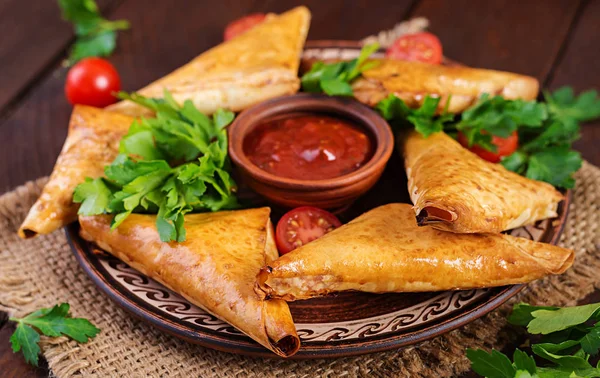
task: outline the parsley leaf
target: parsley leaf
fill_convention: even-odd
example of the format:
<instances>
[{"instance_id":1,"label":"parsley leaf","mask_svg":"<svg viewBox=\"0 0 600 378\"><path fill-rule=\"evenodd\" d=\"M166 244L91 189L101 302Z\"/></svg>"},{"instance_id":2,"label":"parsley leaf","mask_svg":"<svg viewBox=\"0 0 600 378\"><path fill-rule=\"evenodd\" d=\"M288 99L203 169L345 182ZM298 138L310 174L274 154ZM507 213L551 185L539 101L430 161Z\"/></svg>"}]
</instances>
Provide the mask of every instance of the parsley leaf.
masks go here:
<instances>
[{"instance_id":1,"label":"parsley leaf","mask_svg":"<svg viewBox=\"0 0 600 378\"><path fill-rule=\"evenodd\" d=\"M453 120L454 116L445 112L439 117L434 117L441 99L439 98L434 98L426 96L423 103L420 108L411 111L406 119L416 127L414 129L426 137L433 133L442 131L444 127L444 123Z\"/></svg>"},{"instance_id":2,"label":"parsley leaf","mask_svg":"<svg viewBox=\"0 0 600 378\"><path fill-rule=\"evenodd\" d=\"M537 134L532 138L527 131L522 132L519 137L524 142L520 150L527 152L533 152L541 150L548 147L559 145L569 145L579 138L580 126L576 121L570 121L566 123L560 122L553 119L549 119L540 130L542 133Z\"/></svg>"},{"instance_id":3,"label":"parsley leaf","mask_svg":"<svg viewBox=\"0 0 600 378\"><path fill-rule=\"evenodd\" d=\"M352 88L349 83L337 78L332 79L325 79L321 80L320 85L323 92L330 96L352 96L353 92Z\"/></svg>"},{"instance_id":4,"label":"parsley leaf","mask_svg":"<svg viewBox=\"0 0 600 378\"><path fill-rule=\"evenodd\" d=\"M40 349L38 345L40 338L40 333L47 336L56 337L63 335L67 336L79 342L84 343L97 335L100 330L86 319L70 317L69 312L70 306L66 302L51 308L44 308L30 314L23 318L10 318L10 320L18 323L15 331L10 339L13 351L16 352L22 351L26 361L31 364L37 366Z\"/></svg>"},{"instance_id":5,"label":"parsley leaf","mask_svg":"<svg viewBox=\"0 0 600 378\"><path fill-rule=\"evenodd\" d=\"M38 345L40 338L39 334L31 327L23 323L19 323L14 333L11 335L10 340L13 352L16 353L22 350L26 362L33 365L38 366L38 356L41 350Z\"/></svg>"},{"instance_id":6,"label":"parsley leaf","mask_svg":"<svg viewBox=\"0 0 600 378\"><path fill-rule=\"evenodd\" d=\"M586 335L581 338L580 343L583 350L587 353L591 355L596 355L600 349L600 325L597 324L593 327L592 327Z\"/></svg>"},{"instance_id":7,"label":"parsley leaf","mask_svg":"<svg viewBox=\"0 0 600 378\"><path fill-rule=\"evenodd\" d=\"M600 99L596 91L587 91L575 97L572 87L563 87L552 93L545 91L544 96L547 102L548 119L538 128L534 130L523 126L519 131L519 138L521 145L518 151L500 161L508 169L524 175L530 178L548 182L559 187L572 188L575 182L572 176L582 166L582 158L578 152L571 150L572 143L580 137L580 123L600 117Z\"/></svg>"},{"instance_id":8,"label":"parsley leaf","mask_svg":"<svg viewBox=\"0 0 600 378\"><path fill-rule=\"evenodd\" d=\"M522 370L517 370L515 376L515 378L538 378L538 376L536 375L531 375L528 371Z\"/></svg>"},{"instance_id":9,"label":"parsley leaf","mask_svg":"<svg viewBox=\"0 0 600 378\"><path fill-rule=\"evenodd\" d=\"M522 151L518 150L510 155L503 158L500 163L508 170L515 172L522 175L526 171L529 158L527 154Z\"/></svg>"},{"instance_id":10,"label":"parsley leaf","mask_svg":"<svg viewBox=\"0 0 600 378\"><path fill-rule=\"evenodd\" d=\"M511 314L507 317L508 322L514 325L527 326L534 318L532 314L534 311L541 310L550 310L554 311L559 309L559 307L541 306L534 306L524 303L519 303L514 305Z\"/></svg>"},{"instance_id":11,"label":"parsley leaf","mask_svg":"<svg viewBox=\"0 0 600 378\"><path fill-rule=\"evenodd\" d=\"M414 109L409 108L403 100L391 93L388 97L380 101L376 106L377 109L384 119L388 120L393 127L403 127L408 123L415 127L415 130L426 137L434 133L444 130L444 124L453 120L454 116L445 112L450 101L446 102L446 107L440 116L436 116L440 98L426 96L421 107Z\"/></svg>"},{"instance_id":12,"label":"parsley leaf","mask_svg":"<svg viewBox=\"0 0 600 378\"><path fill-rule=\"evenodd\" d=\"M109 56L116 47L116 33L110 30L99 33L96 33L78 38L75 42L71 49L68 63L73 64L82 59L89 57L94 57L101 56L99 57Z\"/></svg>"},{"instance_id":13,"label":"parsley leaf","mask_svg":"<svg viewBox=\"0 0 600 378\"><path fill-rule=\"evenodd\" d=\"M600 303L586 305L553 309L539 309L531 312L533 319L529 323L527 328L529 333L536 334L547 334L563 330L576 325L583 324L595 315L600 308Z\"/></svg>"},{"instance_id":14,"label":"parsley leaf","mask_svg":"<svg viewBox=\"0 0 600 378\"><path fill-rule=\"evenodd\" d=\"M107 183L101 179L92 180L91 178L86 178L84 183L81 184L76 187L74 192L73 201L81 204L79 211L82 214L103 214L109 212L110 199L113 192Z\"/></svg>"},{"instance_id":15,"label":"parsley leaf","mask_svg":"<svg viewBox=\"0 0 600 378\"><path fill-rule=\"evenodd\" d=\"M589 361L591 355L597 354L600 346L600 303L581 306L560 308L535 306L521 303L514 306L513 311L508 318L509 322L516 325L527 326L530 333L539 334L544 334L540 343L533 344L531 348L534 354L545 360L546 367L537 367L533 358L528 354L517 349L514 353L512 362L502 353L495 351L490 353L480 350L467 350L467 356L471 361L473 370L478 373L487 377L515 377L548 378L600 377L600 369L591 365ZM588 325L590 320L594 320L596 324Z\"/></svg>"},{"instance_id":16,"label":"parsley leaf","mask_svg":"<svg viewBox=\"0 0 600 378\"><path fill-rule=\"evenodd\" d=\"M474 145L478 145L492 152L496 152L497 148L492 142L492 136L498 136L504 138L508 137L517 130L518 126L540 127L548 116L545 105L534 101L512 100L507 100L500 96L495 96L490 98L488 94L484 94L474 106L463 112L461 121L456 125L456 129L463 133L466 137L470 146Z\"/></svg>"},{"instance_id":17,"label":"parsley leaf","mask_svg":"<svg viewBox=\"0 0 600 378\"><path fill-rule=\"evenodd\" d=\"M86 215L93 215L106 213L115 214L111 225L112 229L116 228L132 213L157 213L156 225L161 241L185 241L184 215L190 212L213 211L238 208L236 195L237 185L229 174L230 164L227 152L228 144L226 126L232 122L235 116L232 112L220 109L210 118L197 110L191 101L185 101L181 107L166 90L163 99L151 99L135 94L120 93L118 97L132 101L156 111L156 118L142 119L133 123L128 132L121 140L117 158L105 168L106 178L89 179L75 189L74 201L83 203L78 213Z\"/></svg>"},{"instance_id":18,"label":"parsley leaf","mask_svg":"<svg viewBox=\"0 0 600 378\"><path fill-rule=\"evenodd\" d=\"M494 350L488 353L483 350L476 350L468 348L466 354L471 363L472 370L485 377L492 378L514 378L516 374L516 370L509 358L501 352Z\"/></svg>"},{"instance_id":19,"label":"parsley leaf","mask_svg":"<svg viewBox=\"0 0 600 378\"><path fill-rule=\"evenodd\" d=\"M316 62L312 67L311 70L304 74L301 79L302 89L306 92L311 92L316 93L323 92L330 96L352 96L353 92L350 84L365 71L374 67L379 63L375 61L367 61L368 57L379 49L379 44L375 43L363 47L358 57L354 60L331 63Z\"/></svg>"},{"instance_id":20,"label":"parsley leaf","mask_svg":"<svg viewBox=\"0 0 600 378\"><path fill-rule=\"evenodd\" d=\"M579 152L570 149L570 146L560 146L550 147L534 153L529 156L529 164L525 175L529 178L547 182L558 187L570 188L574 187L575 181L571 175L580 169L583 161Z\"/></svg>"},{"instance_id":21,"label":"parsley leaf","mask_svg":"<svg viewBox=\"0 0 600 378\"><path fill-rule=\"evenodd\" d=\"M514 366L519 370L526 371L532 375L536 375L537 369L534 358L530 356L526 353L518 349L516 349L513 355Z\"/></svg>"},{"instance_id":22,"label":"parsley leaf","mask_svg":"<svg viewBox=\"0 0 600 378\"><path fill-rule=\"evenodd\" d=\"M575 345L579 344L576 340L574 343L570 340L560 344L548 344L550 343L536 344L532 345L532 351L538 356L565 368L574 369L591 369L592 367L584 356L576 354L572 355L564 355L559 353L566 349Z\"/></svg>"},{"instance_id":23,"label":"parsley leaf","mask_svg":"<svg viewBox=\"0 0 600 378\"><path fill-rule=\"evenodd\" d=\"M153 131L149 125L136 120L131 125L127 135L126 135L120 140L119 152L126 153L144 160L163 160L166 158L161 150L156 148Z\"/></svg>"},{"instance_id":24,"label":"parsley leaf","mask_svg":"<svg viewBox=\"0 0 600 378\"><path fill-rule=\"evenodd\" d=\"M410 114L411 110L402 99L392 94L390 95L376 104L376 108L383 118L389 121L404 119Z\"/></svg>"},{"instance_id":25,"label":"parsley leaf","mask_svg":"<svg viewBox=\"0 0 600 378\"><path fill-rule=\"evenodd\" d=\"M596 368L586 369L573 369L558 367L548 368L542 367L538 367L538 377L541 378L591 378L600 377L600 369Z\"/></svg>"},{"instance_id":26,"label":"parsley leaf","mask_svg":"<svg viewBox=\"0 0 600 378\"><path fill-rule=\"evenodd\" d=\"M600 99L596 90L590 90L582 93L576 97L571 87L562 87L552 93L544 90L544 97L548 105L548 109L554 118L564 123L573 121L585 122L600 117Z\"/></svg>"},{"instance_id":27,"label":"parsley leaf","mask_svg":"<svg viewBox=\"0 0 600 378\"><path fill-rule=\"evenodd\" d=\"M129 22L124 20L110 21L105 19L100 15L98 7L94 0L57 0L62 11L62 15L65 20L73 23L74 28L77 39L72 48L67 62L71 65L84 58L95 56L109 56L115 48L117 35L115 31L129 29Z\"/></svg>"},{"instance_id":28,"label":"parsley leaf","mask_svg":"<svg viewBox=\"0 0 600 378\"><path fill-rule=\"evenodd\" d=\"M222 129L226 127L234 121L235 115L233 112L223 109L218 109L213 115L214 128L216 128L215 133ZM197 112L201 114L203 113Z\"/></svg>"}]
</instances>

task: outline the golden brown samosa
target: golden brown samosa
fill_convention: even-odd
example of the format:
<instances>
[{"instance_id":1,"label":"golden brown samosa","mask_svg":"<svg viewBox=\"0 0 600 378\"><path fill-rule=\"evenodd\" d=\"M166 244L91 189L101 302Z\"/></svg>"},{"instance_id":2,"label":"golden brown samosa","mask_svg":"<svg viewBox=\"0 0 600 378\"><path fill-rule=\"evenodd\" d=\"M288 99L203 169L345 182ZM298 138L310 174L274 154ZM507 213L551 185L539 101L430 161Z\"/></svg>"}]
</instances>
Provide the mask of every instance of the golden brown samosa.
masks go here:
<instances>
[{"instance_id":1,"label":"golden brown samosa","mask_svg":"<svg viewBox=\"0 0 600 378\"><path fill-rule=\"evenodd\" d=\"M540 181L532 180L509 171L501 165L488 162L464 148L456 141L441 131L425 138L414 130L407 135L402 144L408 183L408 190L420 225L428 225L443 230L461 233L499 232L533 223L538 220L555 217L559 202L564 198L552 185Z\"/></svg>"},{"instance_id":2,"label":"golden brown samosa","mask_svg":"<svg viewBox=\"0 0 600 378\"><path fill-rule=\"evenodd\" d=\"M255 279L262 266L271 263L277 256L269 215L270 208L254 209L211 213L189 214L185 215L186 241L181 243L166 243L161 241L155 225L156 215L131 214L116 230L110 231L111 215L80 217L81 235L144 274L160 282L193 303L232 325L278 355L285 357L295 354L300 344L287 303L281 300L263 301L254 290Z\"/></svg>"},{"instance_id":3,"label":"golden brown samosa","mask_svg":"<svg viewBox=\"0 0 600 378\"><path fill-rule=\"evenodd\" d=\"M178 103L190 99L201 112L210 114L221 108L239 111L270 98L296 93L300 85L298 74L299 62L310 23L310 11L302 5L277 16L268 17L265 21L246 32L203 53L184 66L138 91L142 96L162 98L165 89L169 90ZM108 107L107 109L135 116L151 114L149 110L128 101L124 101Z\"/></svg>"},{"instance_id":4,"label":"golden brown samosa","mask_svg":"<svg viewBox=\"0 0 600 378\"><path fill-rule=\"evenodd\" d=\"M364 72L361 78L356 80L353 84L354 96L360 101L368 105L373 106L390 94L394 94L406 102L409 107L419 107L426 95L442 98L439 104L441 112L451 94L448 111L452 113L461 112L475 103L482 94L500 95L508 99L517 99L532 100L536 98L539 90L539 84L536 78L512 73L459 66L434 65L420 62L380 59L378 65Z\"/></svg>"},{"instance_id":5,"label":"golden brown samosa","mask_svg":"<svg viewBox=\"0 0 600 378\"><path fill-rule=\"evenodd\" d=\"M572 264L574 255L572 251L559 247L502 234L458 234L417 226L411 206L407 204L388 204L369 211L343 226L279 258L265 267L258 279L258 285L266 297L290 300L305 299L334 292L353 290L376 293L439 291L491 287L529 282L549 274L563 273Z\"/></svg>"},{"instance_id":6,"label":"golden brown samosa","mask_svg":"<svg viewBox=\"0 0 600 378\"><path fill-rule=\"evenodd\" d=\"M71 116L67 138L56 162L52 173L39 198L30 210L18 232L22 238L28 238L40 234L47 234L76 220L79 204L73 202L73 192L76 186L85 181L86 177L96 178L104 175L104 166L110 164L118 154L119 141L127 132L134 119L128 116L102 110L97 108L77 105L74 109Z\"/></svg>"}]
</instances>

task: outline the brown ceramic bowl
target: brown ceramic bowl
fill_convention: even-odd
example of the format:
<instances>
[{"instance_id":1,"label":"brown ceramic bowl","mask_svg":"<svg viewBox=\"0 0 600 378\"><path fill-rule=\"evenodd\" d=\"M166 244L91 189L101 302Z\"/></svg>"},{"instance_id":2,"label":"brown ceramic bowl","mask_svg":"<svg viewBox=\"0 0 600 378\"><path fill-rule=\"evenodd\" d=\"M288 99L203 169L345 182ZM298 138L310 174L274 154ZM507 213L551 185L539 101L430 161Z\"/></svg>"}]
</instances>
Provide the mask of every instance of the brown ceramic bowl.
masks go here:
<instances>
[{"instance_id":1,"label":"brown ceramic bowl","mask_svg":"<svg viewBox=\"0 0 600 378\"><path fill-rule=\"evenodd\" d=\"M340 209L350 204L374 185L381 175L393 151L393 135L387 122L373 110L352 99L305 93L270 100L259 104L241 113L229 128L229 152L233 162L237 167L244 181L249 187L272 203L287 207L294 207L308 205L328 209ZM291 116L301 114L320 114L349 120L364 128L375 146L371 159L355 171L345 175L325 180L305 180L280 177L265 171L253 164L244 151L244 139L257 126L275 118L279 118L287 114Z\"/></svg>"}]
</instances>

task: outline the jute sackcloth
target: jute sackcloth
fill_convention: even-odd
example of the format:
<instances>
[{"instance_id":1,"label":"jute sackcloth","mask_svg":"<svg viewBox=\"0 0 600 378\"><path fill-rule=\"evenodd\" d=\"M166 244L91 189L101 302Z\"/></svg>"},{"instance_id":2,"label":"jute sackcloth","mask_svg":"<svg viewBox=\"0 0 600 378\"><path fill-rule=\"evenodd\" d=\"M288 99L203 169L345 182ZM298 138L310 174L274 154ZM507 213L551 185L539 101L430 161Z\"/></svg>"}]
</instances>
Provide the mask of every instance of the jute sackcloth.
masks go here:
<instances>
[{"instance_id":1,"label":"jute sackcloth","mask_svg":"<svg viewBox=\"0 0 600 378\"><path fill-rule=\"evenodd\" d=\"M414 347L357 357L328 360L290 361L283 360L252 358L215 351L184 342L159 331L129 315L114 304L99 290L78 265L68 245L63 231L27 240L20 240L15 231L40 193L45 178L26 184L0 197L0 309L19 316L41 307L46 307L65 301L71 304L74 316L87 317L102 330L91 342L82 345L63 337L54 339L44 338L42 348L52 373L59 377L78 375L104 377L114 376L125 377L157 376L210 377L353 377L358 376L381 377L401 376L418 377L448 377L457 375L470 368L465 356L465 348L501 348L522 330L507 325L505 318L511 308L509 304L459 329ZM572 268L562 275L549 277L530 284L511 302L520 301L541 305L573 305L600 285L600 264L598 247L600 243L600 169L585 162L583 167L576 175L577 184L574 190L570 214L559 244L577 251L576 259Z\"/></svg>"}]
</instances>

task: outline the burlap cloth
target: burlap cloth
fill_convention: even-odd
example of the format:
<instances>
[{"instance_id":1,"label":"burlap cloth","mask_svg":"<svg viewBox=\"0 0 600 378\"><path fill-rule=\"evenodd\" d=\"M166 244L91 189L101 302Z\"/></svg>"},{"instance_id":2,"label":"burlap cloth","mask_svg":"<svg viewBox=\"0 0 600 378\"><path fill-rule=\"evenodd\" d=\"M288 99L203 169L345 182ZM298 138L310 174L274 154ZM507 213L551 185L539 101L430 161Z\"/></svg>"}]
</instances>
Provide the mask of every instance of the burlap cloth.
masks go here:
<instances>
[{"instance_id":1,"label":"burlap cloth","mask_svg":"<svg viewBox=\"0 0 600 378\"><path fill-rule=\"evenodd\" d=\"M46 179L28 183L0 197L0 308L12 314L21 315L41 307L46 307L65 301L71 303L73 315L88 318L101 329L101 333L89 343L79 344L66 338L44 339L42 348L52 373L59 377L76 375L105 377L110 376L136 377L143 376L256 377L370 376L374 377L405 376L445 377L458 375L470 367L464 353L467 347L500 348L522 331L506 325L505 318L512 305L508 304L469 325L414 347L357 357L328 360L290 361L271 359L250 358L216 351L193 345L165 334L134 318L119 308L100 292L79 266L66 241L63 231L25 241L17 237L16 230L40 192ZM586 162L576 176L577 182L568 220L560 241L561 245L575 250L577 255L573 267L561 276L554 276L532 283L510 303L522 301L540 305L573 305L600 284L598 249L600 242L600 169Z\"/></svg>"}]
</instances>

